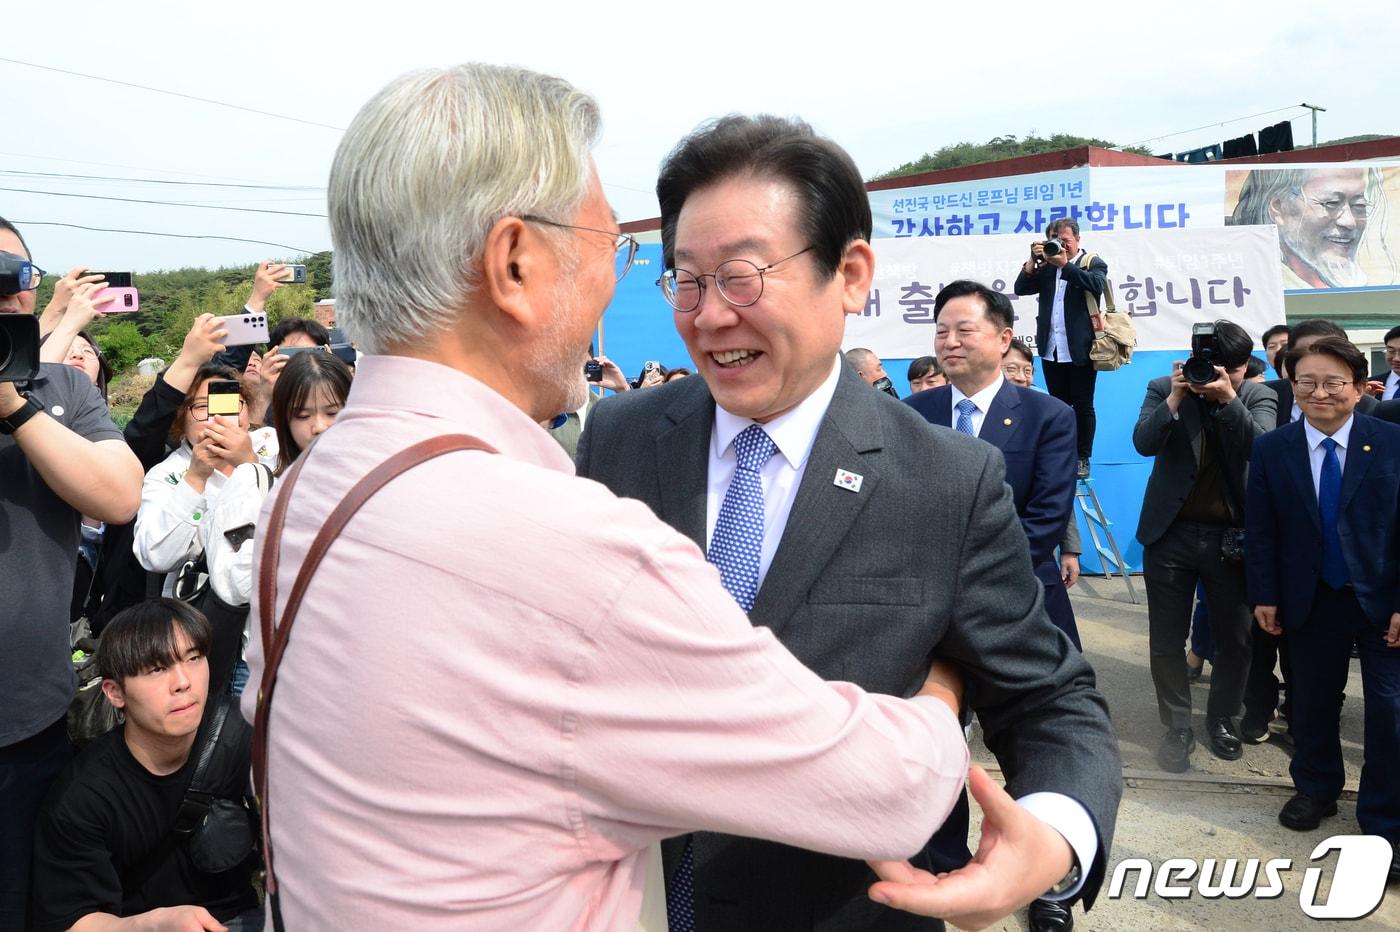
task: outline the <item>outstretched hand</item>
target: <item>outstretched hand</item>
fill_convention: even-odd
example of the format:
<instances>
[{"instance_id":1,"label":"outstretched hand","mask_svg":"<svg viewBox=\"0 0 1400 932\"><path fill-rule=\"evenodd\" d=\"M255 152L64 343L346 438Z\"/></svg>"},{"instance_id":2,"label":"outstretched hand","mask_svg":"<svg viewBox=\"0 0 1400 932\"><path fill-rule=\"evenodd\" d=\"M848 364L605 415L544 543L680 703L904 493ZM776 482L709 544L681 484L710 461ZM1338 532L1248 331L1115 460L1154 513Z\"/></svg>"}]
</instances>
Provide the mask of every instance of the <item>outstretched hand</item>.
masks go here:
<instances>
[{"instance_id":1,"label":"outstretched hand","mask_svg":"<svg viewBox=\"0 0 1400 932\"><path fill-rule=\"evenodd\" d=\"M972 766L966 785L983 810L982 834L977 852L969 863L956 871L935 875L914 867L906 861L870 861L870 865L881 879L870 888L869 895L874 901L919 915L941 918L963 929L978 930L998 921L1044 894L1068 873L1075 859L1069 844L1056 830L1016 803L982 768Z\"/></svg>"}]
</instances>

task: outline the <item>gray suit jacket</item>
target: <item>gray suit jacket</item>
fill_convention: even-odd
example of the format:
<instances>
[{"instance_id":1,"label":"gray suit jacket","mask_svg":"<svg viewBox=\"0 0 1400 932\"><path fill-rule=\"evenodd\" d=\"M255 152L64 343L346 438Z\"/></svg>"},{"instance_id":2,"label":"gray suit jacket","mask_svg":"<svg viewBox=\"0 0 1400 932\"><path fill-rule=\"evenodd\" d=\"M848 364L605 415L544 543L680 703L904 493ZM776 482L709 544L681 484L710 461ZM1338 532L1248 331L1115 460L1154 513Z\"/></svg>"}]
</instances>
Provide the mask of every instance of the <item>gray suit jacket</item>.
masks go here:
<instances>
[{"instance_id":1,"label":"gray suit jacket","mask_svg":"<svg viewBox=\"0 0 1400 932\"><path fill-rule=\"evenodd\" d=\"M1192 398L1184 399L1174 420L1166 401L1171 391L1171 376L1163 376L1150 381L1132 438L1138 454L1155 459L1148 482L1136 537L1146 547L1161 539L1174 520L1196 480L1206 422L1201 415L1209 410ZM1224 457L1224 477L1230 485L1237 526L1243 527L1243 506L1247 469L1254 438L1274 428L1278 395L1264 384L1243 382L1235 400L1206 414L1218 432Z\"/></svg>"},{"instance_id":2,"label":"gray suit jacket","mask_svg":"<svg viewBox=\"0 0 1400 932\"><path fill-rule=\"evenodd\" d=\"M1100 848L1095 864L1088 866L1087 903L1101 885L1121 790L1121 766L1106 707L1087 662L1043 614L1043 588L1030 570L1028 545L1014 510L1001 456L990 444L929 425L911 408L869 387L844 365L836 393L817 436L783 536L750 615L752 623L768 626L799 659L825 679L852 681L871 691L909 697L920 687L935 654L956 662L966 677L966 699L980 716L987 743L1002 764L1011 796L1052 790L1080 801L1095 820ZM708 929L880 930L938 928L938 923L878 906L865 896L873 875L865 864L752 839L702 833L694 839L697 928ZM604 481L617 495L642 499L666 521L705 549L708 450L716 407L702 379L692 378L604 400L589 419L578 452L579 475ZM965 807L915 860L922 866L944 871L967 860ZM838 468L864 477L858 493L833 484Z\"/></svg>"}]
</instances>

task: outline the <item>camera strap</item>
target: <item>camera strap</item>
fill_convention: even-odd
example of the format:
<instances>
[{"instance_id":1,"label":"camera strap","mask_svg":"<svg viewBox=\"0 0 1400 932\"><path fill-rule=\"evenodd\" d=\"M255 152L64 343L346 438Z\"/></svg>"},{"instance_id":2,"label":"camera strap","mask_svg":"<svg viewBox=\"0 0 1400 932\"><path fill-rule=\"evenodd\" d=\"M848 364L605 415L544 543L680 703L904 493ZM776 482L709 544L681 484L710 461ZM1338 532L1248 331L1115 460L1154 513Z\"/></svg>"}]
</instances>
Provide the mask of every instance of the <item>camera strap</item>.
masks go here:
<instances>
[{"instance_id":1,"label":"camera strap","mask_svg":"<svg viewBox=\"0 0 1400 932\"><path fill-rule=\"evenodd\" d=\"M475 450L496 454L497 450L483 441L465 434L449 434L425 439L397 453L359 480L338 504L317 533L298 572L279 623L273 621L277 595L276 588L280 543L288 506L300 472L310 458L319 437L309 445L280 485L262 546L259 570L259 617L264 663L255 716L252 755L254 786L259 809L266 874L265 881L269 910L275 932L284 932L269 828L268 735L270 706L280 666L297 613L316 569L328 550L360 508L390 481L421 464L448 453Z\"/></svg>"}]
</instances>

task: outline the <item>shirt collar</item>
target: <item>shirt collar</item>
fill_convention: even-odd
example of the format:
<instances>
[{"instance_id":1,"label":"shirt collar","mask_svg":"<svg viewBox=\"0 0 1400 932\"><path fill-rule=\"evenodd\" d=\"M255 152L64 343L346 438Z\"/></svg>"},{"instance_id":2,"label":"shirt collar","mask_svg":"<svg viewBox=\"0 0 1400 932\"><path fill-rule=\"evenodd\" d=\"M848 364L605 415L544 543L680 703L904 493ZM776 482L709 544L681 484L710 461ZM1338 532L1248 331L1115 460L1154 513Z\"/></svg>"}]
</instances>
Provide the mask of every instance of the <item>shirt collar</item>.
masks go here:
<instances>
[{"instance_id":1,"label":"shirt collar","mask_svg":"<svg viewBox=\"0 0 1400 932\"><path fill-rule=\"evenodd\" d=\"M831 372L822 384L793 409L761 425L791 467L797 469L802 467L809 455L826 412L834 396L841 373L840 366L844 364L839 354L833 361ZM712 452L718 458L728 454L738 433L757 422L732 414L716 404L714 428L712 432Z\"/></svg>"},{"instance_id":2,"label":"shirt collar","mask_svg":"<svg viewBox=\"0 0 1400 932\"><path fill-rule=\"evenodd\" d=\"M990 405L1005 381L1005 376L999 370L995 379L990 385L971 396L965 395L956 385L952 385L952 404L954 412L958 403L965 398L970 398L979 411L984 414L989 410Z\"/></svg>"},{"instance_id":3,"label":"shirt collar","mask_svg":"<svg viewBox=\"0 0 1400 932\"><path fill-rule=\"evenodd\" d=\"M338 419L348 419L370 414L418 417L440 420L436 433L466 433L494 446L502 454L560 472L574 473L574 466L567 454L548 432L498 393L471 376L444 365L410 357L391 355L364 356L358 363L345 408Z\"/></svg>"},{"instance_id":4,"label":"shirt collar","mask_svg":"<svg viewBox=\"0 0 1400 932\"><path fill-rule=\"evenodd\" d=\"M1349 436L1354 420L1354 415L1348 417L1345 423L1329 436L1345 451L1348 446ZM1322 442L1328 435L1324 434L1304 418L1304 429L1309 449L1315 451Z\"/></svg>"}]
</instances>

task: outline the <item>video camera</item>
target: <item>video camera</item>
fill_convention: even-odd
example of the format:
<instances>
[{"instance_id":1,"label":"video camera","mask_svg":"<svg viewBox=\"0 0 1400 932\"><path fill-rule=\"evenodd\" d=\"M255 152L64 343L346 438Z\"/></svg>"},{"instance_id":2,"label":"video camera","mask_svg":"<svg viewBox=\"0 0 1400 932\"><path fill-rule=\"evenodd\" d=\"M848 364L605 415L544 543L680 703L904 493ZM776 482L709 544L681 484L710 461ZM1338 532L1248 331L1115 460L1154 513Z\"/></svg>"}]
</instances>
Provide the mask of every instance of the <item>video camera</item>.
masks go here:
<instances>
[{"instance_id":1,"label":"video camera","mask_svg":"<svg viewBox=\"0 0 1400 932\"><path fill-rule=\"evenodd\" d=\"M1217 365L1216 328L1215 322L1193 323L1191 339L1191 355L1182 366L1183 376L1189 384L1199 387L1215 382L1219 376L1215 369Z\"/></svg>"},{"instance_id":2,"label":"video camera","mask_svg":"<svg viewBox=\"0 0 1400 932\"><path fill-rule=\"evenodd\" d=\"M31 314L0 313L0 381L26 381L37 376L39 369L39 320ZM33 288L35 272L32 263L28 260L10 253L0 252L0 295L14 295Z\"/></svg>"}]
</instances>

